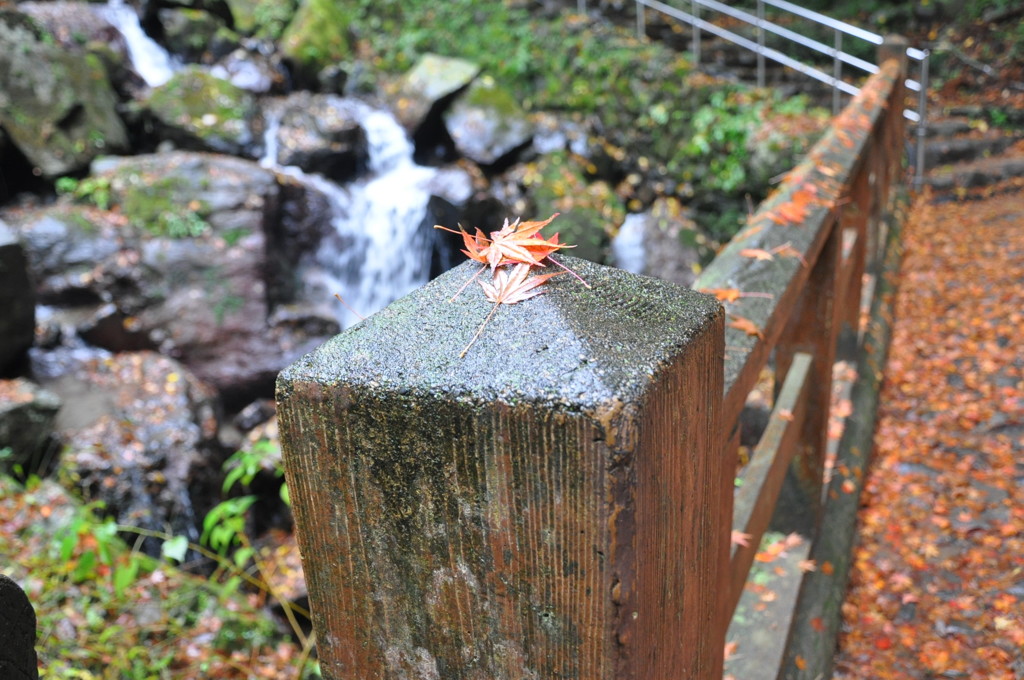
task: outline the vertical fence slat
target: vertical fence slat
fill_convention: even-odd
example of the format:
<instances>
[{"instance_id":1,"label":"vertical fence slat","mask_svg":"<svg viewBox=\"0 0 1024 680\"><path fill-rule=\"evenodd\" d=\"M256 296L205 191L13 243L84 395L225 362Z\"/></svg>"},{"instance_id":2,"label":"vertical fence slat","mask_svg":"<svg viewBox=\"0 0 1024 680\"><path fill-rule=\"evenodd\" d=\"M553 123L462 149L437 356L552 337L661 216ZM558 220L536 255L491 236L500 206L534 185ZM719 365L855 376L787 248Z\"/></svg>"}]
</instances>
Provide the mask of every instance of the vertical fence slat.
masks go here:
<instances>
[{"instance_id":1,"label":"vertical fence slat","mask_svg":"<svg viewBox=\"0 0 1024 680\"><path fill-rule=\"evenodd\" d=\"M813 357L809 378L808 401L817 406L805 416L796 453L777 505L774 526L778 530L799 532L806 536L812 536L820 521L822 476L827 441L828 405L831 397L832 373L836 347L837 271L840 261L842 233L834 219L831 230L804 288L802 296L776 348L776 385L781 388L795 352L805 352Z\"/></svg>"}]
</instances>

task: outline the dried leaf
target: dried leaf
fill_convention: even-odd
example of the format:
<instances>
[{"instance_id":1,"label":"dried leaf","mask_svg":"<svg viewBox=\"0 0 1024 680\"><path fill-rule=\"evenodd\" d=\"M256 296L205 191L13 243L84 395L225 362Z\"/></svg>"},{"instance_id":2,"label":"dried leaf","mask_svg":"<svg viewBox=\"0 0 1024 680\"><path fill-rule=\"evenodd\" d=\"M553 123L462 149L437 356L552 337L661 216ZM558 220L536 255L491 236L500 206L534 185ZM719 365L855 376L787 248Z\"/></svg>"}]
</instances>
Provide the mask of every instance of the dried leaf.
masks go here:
<instances>
[{"instance_id":1,"label":"dried leaf","mask_svg":"<svg viewBox=\"0 0 1024 680\"><path fill-rule=\"evenodd\" d=\"M495 271L492 282L480 281L479 283L488 299L497 304L514 304L535 296L543 292L537 288L552 277L563 273L559 272L542 275L529 276L530 268L529 264L518 264L510 271L506 269L500 269Z\"/></svg>"},{"instance_id":2,"label":"dried leaf","mask_svg":"<svg viewBox=\"0 0 1024 680\"><path fill-rule=\"evenodd\" d=\"M740 256L753 258L758 260L769 261L774 260L774 255L770 252L766 250L758 248L748 248L740 251L739 254Z\"/></svg>"},{"instance_id":3,"label":"dried leaf","mask_svg":"<svg viewBox=\"0 0 1024 680\"><path fill-rule=\"evenodd\" d=\"M737 530L732 530L731 535L731 544L743 547L750 547L750 542L752 535L748 533L741 532Z\"/></svg>"},{"instance_id":4,"label":"dried leaf","mask_svg":"<svg viewBox=\"0 0 1024 680\"><path fill-rule=\"evenodd\" d=\"M727 323L727 326L740 330L752 336L755 336L762 340L764 339L764 334L752 321L744 317L729 314L731 321Z\"/></svg>"}]
</instances>

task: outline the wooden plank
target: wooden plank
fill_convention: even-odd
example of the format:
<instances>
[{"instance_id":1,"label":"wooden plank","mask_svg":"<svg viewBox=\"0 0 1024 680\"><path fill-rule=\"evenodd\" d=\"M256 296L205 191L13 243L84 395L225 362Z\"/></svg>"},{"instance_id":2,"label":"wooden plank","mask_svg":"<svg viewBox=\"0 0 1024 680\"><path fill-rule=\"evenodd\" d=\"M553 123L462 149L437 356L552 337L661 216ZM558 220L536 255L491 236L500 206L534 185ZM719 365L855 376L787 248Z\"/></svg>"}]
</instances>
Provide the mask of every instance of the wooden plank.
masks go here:
<instances>
[{"instance_id":1,"label":"wooden plank","mask_svg":"<svg viewBox=\"0 0 1024 680\"><path fill-rule=\"evenodd\" d=\"M810 541L801 538L798 544L773 557L771 562L756 562L741 596L726 636L729 655L725 662L724 676L737 680L776 680L790 631L810 548ZM760 547L766 548L773 543L787 541L783 533L769 532Z\"/></svg>"},{"instance_id":2,"label":"wooden plank","mask_svg":"<svg viewBox=\"0 0 1024 680\"><path fill-rule=\"evenodd\" d=\"M786 473L794 453L808 406L806 398L807 379L813 358L806 354L796 354L783 386L777 398L767 426L751 457L751 461L738 477L741 483L734 502L733 530L750 535L749 546L733 545L730 568L731 576L731 596L730 613L734 609L763 534L768 526Z\"/></svg>"}]
</instances>

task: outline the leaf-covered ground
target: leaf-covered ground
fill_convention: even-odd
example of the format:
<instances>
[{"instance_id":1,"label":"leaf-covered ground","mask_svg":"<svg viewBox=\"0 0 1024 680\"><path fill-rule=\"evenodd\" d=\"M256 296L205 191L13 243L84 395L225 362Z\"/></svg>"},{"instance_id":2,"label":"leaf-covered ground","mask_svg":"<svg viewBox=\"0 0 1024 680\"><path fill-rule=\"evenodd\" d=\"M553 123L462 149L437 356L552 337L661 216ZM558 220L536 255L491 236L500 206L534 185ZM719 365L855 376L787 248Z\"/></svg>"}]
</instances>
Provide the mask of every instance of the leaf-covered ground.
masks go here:
<instances>
[{"instance_id":1,"label":"leaf-covered ground","mask_svg":"<svg viewBox=\"0 0 1024 680\"><path fill-rule=\"evenodd\" d=\"M1016 179L976 193L961 193L955 200L926 193L919 196L904 234L905 251L893 338L878 421L874 467L862 500L859 541L855 551L835 677L843 680L901 678L982 678L1010 680L1024 679L1024 354L1021 350L1024 327L1024 180Z\"/></svg>"}]
</instances>

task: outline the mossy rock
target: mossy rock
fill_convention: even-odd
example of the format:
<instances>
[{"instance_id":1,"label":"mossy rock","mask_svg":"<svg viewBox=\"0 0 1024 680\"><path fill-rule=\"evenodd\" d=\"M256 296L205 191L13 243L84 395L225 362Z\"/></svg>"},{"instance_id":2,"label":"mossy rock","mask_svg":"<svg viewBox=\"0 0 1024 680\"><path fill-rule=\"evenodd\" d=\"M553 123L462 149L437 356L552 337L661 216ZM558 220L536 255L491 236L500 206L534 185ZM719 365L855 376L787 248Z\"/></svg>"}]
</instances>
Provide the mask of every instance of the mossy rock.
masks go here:
<instances>
[{"instance_id":1,"label":"mossy rock","mask_svg":"<svg viewBox=\"0 0 1024 680\"><path fill-rule=\"evenodd\" d=\"M188 62L212 61L212 52L218 45L223 51L225 42L229 42L233 34L227 27L223 19L202 10L192 9L173 8L160 10L159 15L164 31L164 41L169 51L182 57ZM233 43L239 43L236 34Z\"/></svg>"},{"instance_id":2,"label":"mossy rock","mask_svg":"<svg viewBox=\"0 0 1024 680\"><path fill-rule=\"evenodd\" d=\"M352 58L349 31L351 18L342 8L342 4L329 0L303 0L281 37L280 48L286 59L291 63L296 81L301 85L315 84L319 72L330 65Z\"/></svg>"},{"instance_id":3,"label":"mossy rock","mask_svg":"<svg viewBox=\"0 0 1024 680\"><path fill-rule=\"evenodd\" d=\"M236 31L244 35L252 35L257 37L275 40L279 39L295 13L299 3L294 0L226 0L233 17Z\"/></svg>"},{"instance_id":4,"label":"mossy rock","mask_svg":"<svg viewBox=\"0 0 1024 680\"><path fill-rule=\"evenodd\" d=\"M464 95L458 99L445 116L447 128L458 150L464 155L480 165L487 166L499 164L516 151L529 143L534 133L533 125L519 104L509 91L498 85L492 77L484 76L474 81Z\"/></svg>"},{"instance_id":5,"label":"mossy rock","mask_svg":"<svg viewBox=\"0 0 1024 680\"><path fill-rule=\"evenodd\" d=\"M26 16L10 10L0 10L0 41L5 47L0 53L0 124L14 143L42 176L53 178L82 169L97 155L127 149L128 142L126 130L116 111L117 98L111 86L101 60L93 55L73 54L57 45L54 39Z\"/></svg>"},{"instance_id":6,"label":"mossy rock","mask_svg":"<svg viewBox=\"0 0 1024 680\"><path fill-rule=\"evenodd\" d=\"M559 232L561 241L576 246L572 251L572 255L597 262L605 261L610 240L625 218L625 207L612 188L604 181L589 182L587 178L588 161L567 152L558 152L543 157L528 167L524 175L524 183L534 205L535 215L526 218L546 218L553 213L560 213L559 217L547 230L551 232Z\"/></svg>"},{"instance_id":7,"label":"mossy rock","mask_svg":"<svg viewBox=\"0 0 1024 680\"><path fill-rule=\"evenodd\" d=\"M154 117L165 129L165 135L184 148L214 151L238 155L251 155L255 138L252 127L257 111L254 99L247 93L226 80L214 76L196 67L189 67L175 74L166 84L153 89L144 103Z\"/></svg>"}]
</instances>

